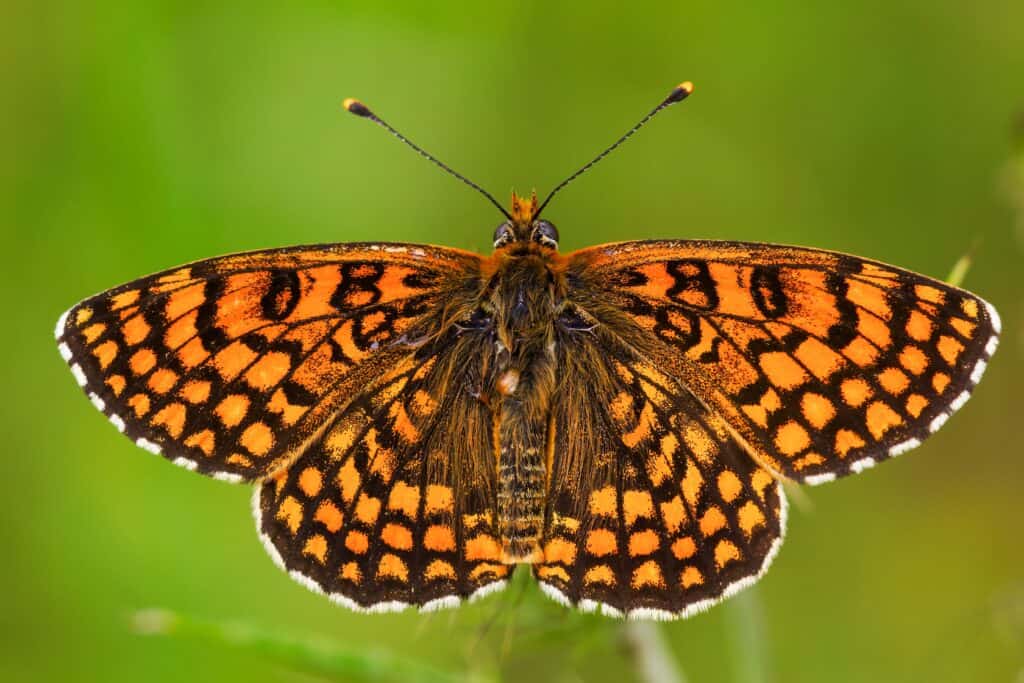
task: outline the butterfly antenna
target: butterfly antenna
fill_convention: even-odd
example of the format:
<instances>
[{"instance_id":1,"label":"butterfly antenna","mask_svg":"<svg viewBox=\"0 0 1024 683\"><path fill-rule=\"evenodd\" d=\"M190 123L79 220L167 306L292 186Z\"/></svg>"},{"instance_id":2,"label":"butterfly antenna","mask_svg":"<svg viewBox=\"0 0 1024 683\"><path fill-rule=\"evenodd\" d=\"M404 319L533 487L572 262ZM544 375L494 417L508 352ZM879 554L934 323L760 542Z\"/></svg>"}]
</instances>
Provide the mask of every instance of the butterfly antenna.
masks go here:
<instances>
[{"instance_id":1,"label":"butterfly antenna","mask_svg":"<svg viewBox=\"0 0 1024 683\"><path fill-rule=\"evenodd\" d=\"M603 159L632 136L658 113L669 106L685 99L693 92L694 88L692 82L686 81L675 87L667 97L635 125L610 146L558 185L549 193L531 219L536 220L553 197L562 189Z\"/></svg>"},{"instance_id":2,"label":"butterfly antenna","mask_svg":"<svg viewBox=\"0 0 1024 683\"><path fill-rule=\"evenodd\" d=\"M505 217L511 221L512 217L500 203L489 193L481 187L453 169L414 143L378 116L364 104L358 100L352 98L344 99L343 107L351 113L370 120L382 127L399 140L410 147L423 157L438 166L443 170L477 191L489 200Z\"/></svg>"}]
</instances>

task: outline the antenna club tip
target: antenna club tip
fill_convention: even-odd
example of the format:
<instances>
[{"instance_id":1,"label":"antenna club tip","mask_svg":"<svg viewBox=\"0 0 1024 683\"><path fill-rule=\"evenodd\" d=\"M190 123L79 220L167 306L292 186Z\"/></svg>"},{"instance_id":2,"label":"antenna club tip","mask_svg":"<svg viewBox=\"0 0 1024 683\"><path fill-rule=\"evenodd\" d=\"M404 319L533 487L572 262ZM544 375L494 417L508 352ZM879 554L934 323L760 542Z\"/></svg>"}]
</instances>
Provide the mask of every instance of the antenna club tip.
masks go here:
<instances>
[{"instance_id":1,"label":"antenna club tip","mask_svg":"<svg viewBox=\"0 0 1024 683\"><path fill-rule=\"evenodd\" d=\"M369 117L373 115L370 109L360 101L354 98L347 98L343 101L342 105L344 109L351 113L361 117Z\"/></svg>"},{"instance_id":2,"label":"antenna club tip","mask_svg":"<svg viewBox=\"0 0 1024 683\"><path fill-rule=\"evenodd\" d=\"M669 103L673 103L681 101L693 93L694 89L693 83L689 81L684 81L674 88L666 100Z\"/></svg>"}]
</instances>

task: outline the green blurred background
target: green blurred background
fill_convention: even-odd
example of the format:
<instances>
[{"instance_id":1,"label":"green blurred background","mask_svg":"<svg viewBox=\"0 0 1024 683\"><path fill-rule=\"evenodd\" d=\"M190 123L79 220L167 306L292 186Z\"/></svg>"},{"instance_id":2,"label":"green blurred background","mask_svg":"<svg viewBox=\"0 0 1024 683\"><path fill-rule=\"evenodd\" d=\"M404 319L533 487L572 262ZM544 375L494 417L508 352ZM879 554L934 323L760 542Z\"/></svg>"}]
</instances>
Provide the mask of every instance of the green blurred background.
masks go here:
<instances>
[{"instance_id":1,"label":"green blurred background","mask_svg":"<svg viewBox=\"0 0 1024 683\"><path fill-rule=\"evenodd\" d=\"M630 680L639 676L618 622L566 613L525 581L474 606L436 615L352 615L290 581L264 555L248 512L249 490L198 477L136 449L99 416L79 392L52 343L53 322L65 308L87 295L176 264L232 251L306 243L377 239L432 242L485 251L499 217L492 207L372 126L340 111L341 98L357 95L418 142L504 199L512 188L545 191L623 131L681 80L694 80L697 92L561 195L546 215L561 228L563 250L622 238L699 237L798 243L865 255L942 278L968 252L974 261L963 286L983 294L1004 314L1004 341L974 399L937 436L912 454L862 475L812 490L792 507L787 544L759 586L701 616L660 628L689 681L1020 681L1024 675L1024 545L1021 541L1022 483L1024 147L1014 142L1015 120L1024 123L1024 5L1017 0L972 3L876 0L858 3L445 3L291 3L274 10L257 3L5 3L0 18L3 267L0 271L7 313L2 337L4 465L0 631L0 678L7 680L206 680L287 681L356 680L358 666L318 667L306 638L323 638L328 650L404 657L478 680ZM130 615L152 605L182 613L191 625L168 638L145 638L129 628ZM228 620L262 630L254 643L240 629L210 627Z\"/></svg>"}]
</instances>

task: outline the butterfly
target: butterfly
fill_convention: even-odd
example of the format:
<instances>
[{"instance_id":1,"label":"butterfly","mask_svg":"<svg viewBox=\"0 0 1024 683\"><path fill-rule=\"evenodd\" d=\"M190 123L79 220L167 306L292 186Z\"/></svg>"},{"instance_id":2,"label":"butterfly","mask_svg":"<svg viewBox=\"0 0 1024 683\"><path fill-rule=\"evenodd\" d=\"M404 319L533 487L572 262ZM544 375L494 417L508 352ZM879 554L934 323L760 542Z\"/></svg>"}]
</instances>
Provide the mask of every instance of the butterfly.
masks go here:
<instances>
[{"instance_id":1,"label":"butterfly","mask_svg":"<svg viewBox=\"0 0 1024 683\"><path fill-rule=\"evenodd\" d=\"M995 309L977 296L934 279L867 259L822 250L757 243L679 240L616 242L561 255L558 230L540 215L552 197L666 107L688 97L693 85L684 82L618 141L552 191L543 202L514 194L509 212L485 191L409 141L360 102L347 99L345 109L375 122L489 199L504 213L490 257L439 246L379 243L329 244L257 251L204 260L140 279L86 299L61 316L56 329L59 351L93 404L136 445L206 476L254 485L253 510L260 537L273 560L299 582L349 608L370 612L449 607L503 588L516 565L528 564L545 593L564 604L609 615L671 620L701 611L759 579L780 547L787 522L781 481L817 484L863 470L918 446L964 404L996 349L1000 324Z\"/></svg>"}]
</instances>

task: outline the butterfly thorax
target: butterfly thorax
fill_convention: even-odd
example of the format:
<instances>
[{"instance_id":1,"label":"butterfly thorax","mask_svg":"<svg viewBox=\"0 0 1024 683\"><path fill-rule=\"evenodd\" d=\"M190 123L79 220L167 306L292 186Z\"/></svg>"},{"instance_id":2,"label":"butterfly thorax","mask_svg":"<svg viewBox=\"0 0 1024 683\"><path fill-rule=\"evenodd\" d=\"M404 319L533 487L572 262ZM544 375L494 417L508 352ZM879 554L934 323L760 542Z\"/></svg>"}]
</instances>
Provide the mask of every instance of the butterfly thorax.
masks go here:
<instances>
[{"instance_id":1,"label":"butterfly thorax","mask_svg":"<svg viewBox=\"0 0 1024 683\"><path fill-rule=\"evenodd\" d=\"M548 474L548 449L550 425L550 404L555 382L555 322L564 298L565 280L560 258L555 249L528 242L517 242L497 251L492 260L493 273L488 282L483 304L491 316L494 344L489 384L488 401L493 411L497 475L497 524L502 546L502 560L507 563L536 562L542 559L540 548Z\"/></svg>"}]
</instances>

